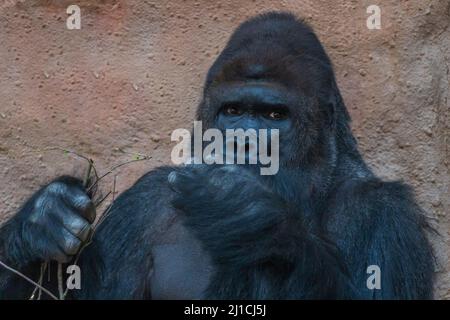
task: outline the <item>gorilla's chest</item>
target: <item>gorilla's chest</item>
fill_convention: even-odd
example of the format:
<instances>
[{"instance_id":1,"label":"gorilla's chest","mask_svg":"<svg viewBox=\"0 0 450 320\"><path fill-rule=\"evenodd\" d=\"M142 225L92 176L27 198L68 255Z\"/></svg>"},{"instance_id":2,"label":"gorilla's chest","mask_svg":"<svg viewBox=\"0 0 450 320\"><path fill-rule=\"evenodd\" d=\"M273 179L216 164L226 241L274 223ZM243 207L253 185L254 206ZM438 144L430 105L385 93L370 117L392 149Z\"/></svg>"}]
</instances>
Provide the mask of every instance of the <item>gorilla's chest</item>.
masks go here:
<instances>
[{"instance_id":1,"label":"gorilla's chest","mask_svg":"<svg viewBox=\"0 0 450 320\"><path fill-rule=\"evenodd\" d=\"M209 257L201 247L199 242L181 225L177 225L171 231L173 238L169 243L158 244L154 246L152 251L153 261L153 272L150 280L150 284L152 299L200 299L204 298L204 293L209 283L210 277L212 273L212 268Z\"/></svg>"}]
</instances>

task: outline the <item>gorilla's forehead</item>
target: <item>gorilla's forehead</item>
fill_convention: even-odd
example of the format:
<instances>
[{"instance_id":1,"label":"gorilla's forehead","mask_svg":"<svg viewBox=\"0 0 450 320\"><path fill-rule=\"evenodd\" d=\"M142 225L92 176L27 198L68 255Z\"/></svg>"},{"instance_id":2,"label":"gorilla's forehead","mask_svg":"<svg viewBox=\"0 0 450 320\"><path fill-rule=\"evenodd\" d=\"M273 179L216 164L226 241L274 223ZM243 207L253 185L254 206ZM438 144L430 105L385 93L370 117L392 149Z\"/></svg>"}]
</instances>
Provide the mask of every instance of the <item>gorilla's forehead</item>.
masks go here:
<instances>
[{"instance_id":1,"label":"gorilla's forehead","mask_svg":"<svg viewBox=\"0 0 450 320\"><path fill-rule=\"evenodd\" d=\"M247 45L237 50L230 53L226 49L215 62L208 75L208 80L206 85L230 82L264 81L277 83L287 88L299 91L306 95L311 96L322 87L321 80L329 78L332 73L332 68L328 61L321 60L317 57L307 52L299 52L283 44L276 43L269 44L262 41Z\"/></svg>"},{"instance_id":2,"label":"gorilla's forehead","mask_svg":"<svg viewBox=\"0 0 450 320\"><path fill-rule=\"evenodd\" d=\"M280 13L270 13L250 20L241 25L233 34L224 49L211 68L206 83L206 87L213 82L252 80L262 79L276 81L290 87L301 89L308 95L323 86L318 80L328 78L332 73L331 63L320 42L310 27L292 15Z\"/></svg>"},{"instance_id":3,"label":"gorilla's forehead","mask_svg":"<svg viewBox=\"0 0 450 320\"><path fill-rule=\"evenodd\" d=\"M277 51L271 49L269 53L261 47L259 52L244 52L228 59L222 60L213 67L209 75L209 85L213 88L219 85L222 91L225 87L233 87L238 83L251 87L257 82L261 88L265 88L268 95L272 96L271 92L277 89L278 95L297 94L312 96L323 86L321 79L327 79L332 70L330 66L318 64L313 57L300 54L290 54L288 50L281 49ZM239 93L236 88L233 93Z\"/></svg>"}]
</instances>

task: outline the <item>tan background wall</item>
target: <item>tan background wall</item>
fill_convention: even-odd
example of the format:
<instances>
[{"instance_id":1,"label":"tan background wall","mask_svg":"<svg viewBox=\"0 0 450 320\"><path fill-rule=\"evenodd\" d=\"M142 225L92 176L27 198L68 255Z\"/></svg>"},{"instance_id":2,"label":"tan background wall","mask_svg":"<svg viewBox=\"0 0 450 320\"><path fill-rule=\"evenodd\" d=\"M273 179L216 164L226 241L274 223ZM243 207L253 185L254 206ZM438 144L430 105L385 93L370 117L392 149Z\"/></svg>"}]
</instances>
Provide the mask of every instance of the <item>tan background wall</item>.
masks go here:
<instances>
[{"instance_id":1,"label":"tan background wall","mask_svg":"<svg viewBox=\"0 0 450 320\"><path fill-rule=\"evenodd\" d=\"M133 152L152 155L152 160L133 164L118 171L117 190L121 191L151 167L170 163L170 133L176 128L191 126L195 109L200 97L204 75L234 28L247 17L272 9L291 10L311 23L328 51L335 65L338 82L353 120L353 128L365 157L375 172L387 179L403 179L414 186L420 201L441 235L433 239L439 261L436 297L450 298L450 279L448 255L450 156L449 149L450 133L449 114L450 4L449 0L375 1L319 1L315 0L269 1L238 0L234 1L155 1L115 0L109 1L67 0L49 1L27 0L0 0L0 182L0 220L8 218L31 193L54 176L81 170L85 164L80 160L57 151L44 151L49 147L64 147L93 158L98 169L103 172L115 164L130 160ZM382 30L368 30L366 26L366 7L371 4L380 5L382 13ZM76 4L81 7L82 30L66 30L66 6ZM111 188L111 181L105 181L101 188L107 191Z\"/></svg>"}]
</instances>

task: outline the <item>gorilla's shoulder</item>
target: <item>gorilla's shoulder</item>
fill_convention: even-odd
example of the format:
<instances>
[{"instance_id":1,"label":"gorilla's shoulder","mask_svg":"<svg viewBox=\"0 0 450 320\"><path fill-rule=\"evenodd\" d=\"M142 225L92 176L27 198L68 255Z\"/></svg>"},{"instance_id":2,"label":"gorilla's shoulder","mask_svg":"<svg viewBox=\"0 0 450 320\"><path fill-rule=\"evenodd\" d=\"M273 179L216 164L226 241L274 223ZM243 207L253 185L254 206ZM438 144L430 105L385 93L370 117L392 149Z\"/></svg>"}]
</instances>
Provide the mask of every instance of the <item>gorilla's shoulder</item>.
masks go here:
<instances>
[{"instance_id":1,"label":"gorilla's shoulder","mask_svg":"<svg viewBox=\"0 0 450 320\"><path fill-rule=\"evenodd\" d=\"M126 191L127 192L135 193L148 192L163 192L167 191L166 188L168 188L167 177L169 173L175 170L180 170L176 167L170 166L162 166L151 170L139 178L131 188Z\"/></svg>"},{"instance_id":2,"label":"gorilla's shoulder","mask_svg":"<svg viewBox=\"0 0 450 320\"><path fill-rule=\"evenodd\" d=\"M401 181L386 181L374 176L362 178L350 179L342 184L340 188L341 193L349 194L353 197L360 197L376 199L378 201L382 201L387 198L391 199L396 198L397 200L404 199L411 199L413 196L413 190L409 185Z\"/></svg>"},{"instance_id":3,"label":"gorilla's shoulder","mask_svg":"<svg viewBox=\"0 0 450 320\"><path fill-rule=\"evenodd\" d=\"M386 216L392 218L406 218L418 221L422 220L423 211L416 201L413 188L402 181L385 181L377 177L369 177L371 178L350 179L339 186L333 201L335 207L339 207L349 214L352 213L368 217L381 217ZM359 212L355 212L355 203L363 203L365 206L357 208Z\"/></svg>"},{"instance_id":4,"label":"gorilla's shoulder","mask_svg":"<svg viewBox=\"0 0 450 320\"><path fill-rule=\"evenodd\" d=\"M421 229L431 230L424 211L418 204L415 198L413 190L410 186L401 181L384 181L376 177L369 178L350 179L339 186L336 191L326 214L326 219L329 231L334 234L335 239L345 237L345 234L340 234L338 230L342 230L343 227L352 225L361 228L362 235L365 232L373 234L375 229L379 232L388 234L390 232L398 233L402 232L405 236L408 229L412 237L417 237L417 232L421 235Z\"/></svg>"}]
</instances>

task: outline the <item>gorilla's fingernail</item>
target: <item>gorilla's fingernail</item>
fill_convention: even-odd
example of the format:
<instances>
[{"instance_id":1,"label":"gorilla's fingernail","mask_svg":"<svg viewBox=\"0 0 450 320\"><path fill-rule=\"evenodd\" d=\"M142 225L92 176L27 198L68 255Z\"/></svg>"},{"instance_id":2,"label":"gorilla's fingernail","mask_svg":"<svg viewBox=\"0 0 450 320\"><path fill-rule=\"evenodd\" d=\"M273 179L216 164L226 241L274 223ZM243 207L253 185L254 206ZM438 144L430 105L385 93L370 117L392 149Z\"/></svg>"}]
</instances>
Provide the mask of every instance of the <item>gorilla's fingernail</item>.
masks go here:
<instances>
[{"instance_id":1,"label":"gorilla's fingernail","mask_svg":"<svg viewBox=\"0 0 450 320\"><path fill-rule=\"evenodd\" d=\"M177 175L175 171L173 171L169 173L168 178L168 182L172 184L173 183L174 183L176 179L176 175Z\"/></svg>"}]
</instances>

